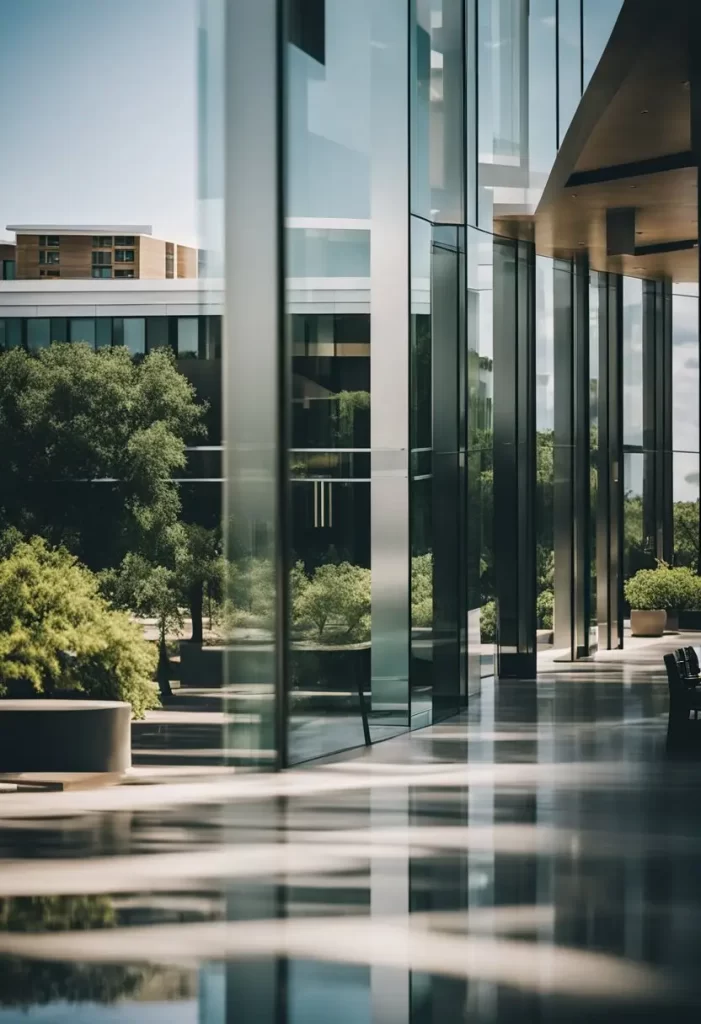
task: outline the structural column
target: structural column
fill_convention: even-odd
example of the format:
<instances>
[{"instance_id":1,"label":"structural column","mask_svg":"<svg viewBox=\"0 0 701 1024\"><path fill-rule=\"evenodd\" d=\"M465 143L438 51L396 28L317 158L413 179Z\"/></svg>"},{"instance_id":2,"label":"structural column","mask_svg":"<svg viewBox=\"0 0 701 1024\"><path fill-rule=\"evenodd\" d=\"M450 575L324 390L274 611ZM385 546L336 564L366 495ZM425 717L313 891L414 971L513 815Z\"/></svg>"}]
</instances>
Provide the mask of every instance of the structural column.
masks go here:
<instances>
[{"instance_id":1,"label":"structural column","mask_svg":"<svg viewBox=\"0 0 701 1024\"><path fill-rule=\"evenodd\" d=\"M400 725L409 723L409 584L410 562L409 537L409 311L409 214L408 9L405 0L374 0L372 7L371 89L372 95L370 179L371 219L371 552L372 581L371 670L372 711L390 714Z\"/></svg>"},{"instance_id":2,"label":"structural column","mask_svg":"<svg viewBox=\"0 0 701 1024\"><path fill-rule=\"evenodd\" d=\"M267 565L275 596L272 637L252 659L249 645L230 643L226 658L226 675L234 705L228 748L236 751L237 764L275 768L286 766L287 590L287 538L288 364L284 337L283 184L283 5L280 0L238 0L220 9L225 51L225 183L225 306L223 328L223 378L225 487L224 516L227 557L245 572L253 557Z\"/></svg>"},{"instance_id":3,"label":"structural column","mask_svg":"<svg viewBox=\"0 0 701 1024\"><path fill-rule=\"evenodd\" d=\"M643 295L643 439L644 461L643 492L643 534L649 539L655 558L671 562L673 546L672 407L671 283L667 281L645 281Z\"/></svg>"},{"instance_id":4,"label":"structural column","mask_svg":"<svg viewBox=\"0 0 701 1024\"><path fill-rule=\"evenodd\" d=\"M556 650L567 651L572 660L589 655L590 579L590 507L589 488L590 464L589 367L589 264L584 254L575 261L556 261L554 272L554 325L557 342L554 376L553 516L554 530L554 646Z\"/></svg>"},{"instance_id":5,"label":"structural column","mask_svg":"<svg viewBox=\"0 0 701 1024\"><path fill-rule=\"evenodd\" d=\"M503 677L534 678L536 670L536 634L535 601L536 594L534 508L535 476L535 405L534 250L532 244L499 239L494 242L494 300L493 334L494 344L494 504L495 574L498 615L497 630L498 674Z\"/></svg>"},{"instance_id":6,"label":"structural column","mask_svg":"<svg viewBox=\"0 0 701 1024\"><path fill-rule=\"evenodd\" d=\"M597 534L597 602L600 649L616 649L623 645L623 602L622 583L623 522L622 408L623 404L622 379L622 279L619 275L600 273L599 278L599 408Z\"/></svg>"}]
</instances>

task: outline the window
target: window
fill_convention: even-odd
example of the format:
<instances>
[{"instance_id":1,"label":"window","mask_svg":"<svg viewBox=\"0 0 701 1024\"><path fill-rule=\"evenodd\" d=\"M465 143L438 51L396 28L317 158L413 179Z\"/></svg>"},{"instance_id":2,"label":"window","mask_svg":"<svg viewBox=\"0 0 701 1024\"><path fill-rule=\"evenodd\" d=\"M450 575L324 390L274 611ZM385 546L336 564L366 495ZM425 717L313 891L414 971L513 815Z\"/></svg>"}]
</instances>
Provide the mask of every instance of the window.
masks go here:
<instances>
[{"instance_id":1,"label":"window","mask_svg":"<svg viewBox=\"0 0 701 1024\"><path fill-rule=\"evenodd\" d=\"M145 318L124 318L123 323L123 343L132 355L143 355L145 352Z\"/></svg>"},{"instance_id":2,"label":"window","mask_svg":"<svg viewBox=\"0 0 701 1024\"><path fill-rule=\"evenodd\" d=\"M60 240L59 236L49 235L39 236L39 246L46 248L58 248Z\"/></svg>"},{"instance_id":3,"label":"window","mask_svg":"<svg viewBox=\"0 0 701 1024\"><path fill-rule=\"evenodd\" d=\"M114 274L114 278L123 278L134 279L134 269L115 269Z\"/></svg>"},{"instance_id":4,"label":"window","mask_svg":"<svg viewBox=\"0 0 701 1024\"><path fill-rule=\"evenodd\" d=\"M134 263L134 249L116 249L114 254L115 262L128 263Z\"/></svg>"},{"instance_id":5,"label":"window","mask_svg":"<svg viewBox=\"0 0 701 1024\"><path fill-rule=\"evenodd\" d=\"M3 260L3 269L2 278L5 280L15 280L16 274L16 264L15 260Z\"/></svg>"},{"instance_id":6,"label":"window","mask_svg":"<svg viewBox=\"0 0 701 1024\"><path fill-rule=\"evenodd\" d=\"M9 318L5 319L0 319L0 350L8 350L12 348L17 348L21 346L21 331L22 323L20 318Z\"/></svg>"},{"instance_id":7,"label":"window","mask_svg":"<svg viewBox=\"0 0 701 1024\"><path fill-rule=\"evenodd\" d=\"M150 352L160 348L166 348L168 345L168 318L164 316L152 316L147 319L146 324L148 347L148 351Z\"/></svg>"},{"instance_id":8,"label":"window","mask_svg":"<svg viewBox=\"0 0 701 1024\"><path fill-rule=\"evenodd\" d=\"M92 257L92 262L93 266L112 266L112 252L93 252Z\"/></svg>"},{"instance_id":9,"label":"window","mask_svg":"<svg viewBox=\"0 0 701 1024\"><path fill-rule=\"evenodd\" d=\"M47 270L41 269L39 275L40 277L45 278L60 278L60 270Z\"/></svg>"},{"instance_id":10,"label":"window","mask_svg":"<svg viewBox=\"0 0 701 1024\"><path fill-rule=\"evenodd\" d=\"M112 278L112 272L111 267L97 267L93 266L92 271L92 278Z\"/></svg>"},{"instance_id":11,"label":"window","mask_svg":"<svg viewBox=\"0 0 701 1024\"><path fill-rule=\"evenodd\" d=\"M95 341L95 320L91 318L78 318L70 320L70 338L71 342L82 342L94 347Z\"/></svg>"},{"instance_id":12,"label":"window","mask_svg":"<svg viewBox=\"0 0 701 1024\"><path fill-rule=\"evenodd\" d=\"M97 348L110 347L112 343L112 319L108 317L101 317L96 319L95 324L95 343Z\"/></svg>"},{"instance_id":13,"label":"window","mask_svg":"<svg viewBox=\"0 0 701 1024\"><path fill-rule=\"evenodd\" d=\"M42 348L48 347L50 343L50 320L47 318L27 318L27 344L30 351L35 351Z\"/></svg>"},{"instance_id":14,"label":"window","mask_svg":"<svg viewBox=\"0 0 701 1024\"><path fill-rule=\"evenodd\" d=\"M53 251L39 250L39 264L60 264L60 253L57 251Z\"/></svg>"},{"instance_id":15,"label":"window","mask_svg":"<svg viewBox=\"0 0 701 1024\"><path fill-rule=\"evenodd\" d=\"M93 248L111 248L113 243L112 236L93 236Z\"/></svg>"},{"instance_id":16,"label":"window","mask_svg":"<svg viewBox=\"0 0 701 1024\"><path fill-rule=\"evenodd\" d=\"M66 318L60 317L58 318L52 318L51 321L50 335L52 343L57 342L65 343L68 339L67 327L68 325Z\"/></svg>"},{"instance_id":17,"label":"window","mask_svg":"<svg viewBox=\"0 0 701 1024\"><path fill-rule=\"evenodd\" d=\"M177 325L177 353L179 358L196 358L199 352L198 335L198 319L195 317L178 318Z\"/></svg>"},{"instance_id":18,"label":"window","mask_svg":"<svg viewBox=\"0 0 701 1024\"><path fill-rule=\"evenodd\" d=\"M134 246L135 242L135 236L115 236L114 241L115 246Z\"/></svg>"}]
</instances>

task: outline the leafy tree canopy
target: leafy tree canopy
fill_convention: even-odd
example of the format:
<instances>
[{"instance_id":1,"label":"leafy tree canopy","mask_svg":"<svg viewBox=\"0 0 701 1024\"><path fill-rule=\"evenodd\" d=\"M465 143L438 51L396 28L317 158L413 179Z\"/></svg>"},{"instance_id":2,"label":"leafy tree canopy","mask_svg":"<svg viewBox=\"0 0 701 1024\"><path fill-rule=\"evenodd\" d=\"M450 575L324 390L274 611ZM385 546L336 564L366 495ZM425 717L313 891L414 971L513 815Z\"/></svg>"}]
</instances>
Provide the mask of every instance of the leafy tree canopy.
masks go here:
<instances>
[{"instance_id":1,"label":"leafy tree canopy","mask_svg":"<svg viewBox=\"0 0 701 1024\"><path fill-rule=\"evenodd\" d=\"M66 544L94 567L116 562L129 548L157 545L164 529L176 522L181 506L172 474L185 466L185 443L202 435L204 407L196 403L194 389L176 368L172 355L160 349L137 363L123 347L94 351L85 344L55 344L33 356L18 348L0 355L0 473L4 482L0 503L0 524L16 526L25 534L40 533L52 542Z\"/></svg>"}]
</instances>

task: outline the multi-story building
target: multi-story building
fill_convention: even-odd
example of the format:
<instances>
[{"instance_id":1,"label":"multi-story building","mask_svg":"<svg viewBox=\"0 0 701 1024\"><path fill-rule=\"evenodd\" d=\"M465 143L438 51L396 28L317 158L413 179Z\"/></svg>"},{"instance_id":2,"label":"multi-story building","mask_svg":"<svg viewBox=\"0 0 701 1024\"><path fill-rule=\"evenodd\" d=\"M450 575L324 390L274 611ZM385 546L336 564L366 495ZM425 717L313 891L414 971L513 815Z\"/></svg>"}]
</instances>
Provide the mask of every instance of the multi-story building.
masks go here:
<instances>
[{"instance_id":1,"label":"multi-story building","mask_svg":"<svg viewBox=\"0 0 701 1024\"><path fill-rule=\"evenodd\" d=\"M15 276L17 280L34 280L44 278L73 279L180 279L197 277L197 249L152 237L152 227L145 225L8 225L7 229L16 233Z\"/></svg>"}]
</instances>

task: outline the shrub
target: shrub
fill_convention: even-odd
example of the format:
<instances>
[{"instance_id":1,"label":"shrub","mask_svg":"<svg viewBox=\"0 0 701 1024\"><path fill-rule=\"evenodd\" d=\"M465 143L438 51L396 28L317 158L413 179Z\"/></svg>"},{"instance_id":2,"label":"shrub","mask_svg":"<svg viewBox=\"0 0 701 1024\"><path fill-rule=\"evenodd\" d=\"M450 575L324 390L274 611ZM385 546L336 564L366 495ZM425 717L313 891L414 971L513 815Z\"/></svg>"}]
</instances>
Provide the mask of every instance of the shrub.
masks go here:
<instances>
[{"instance_id":1,"label":"shrub","mask_svg":"<svg viewBox=\"0 0 701 1024\"><path fill-rule=\"evenodd\" d=\"M482 643L495 643L497 638L496 635L496 602L492 600L483 605L480 611L480 638Z\"/></svg>"},{"instance_id":2,"label":"shrub","mask_svg":"<svg viewBox=\"0 0 701 1024\"><path fill-rule=\"evenodd\" d=\"M28 541L15 542L0 563L0 694L21 693L29 689L38 694L54 694L60 691L76 691L95 699L123 700L130 703L135 717L143 717L144 711L159 704L152 680L156 664L156 651L143 637L141 631L124 613L112 611L98 591L98 578L63 548L52 549L41 539L36 537Z\"/></svg>"},{"instance_id":3,"label":"shrub","mask_svg":"<svg viewBox=\"0 0 701 1024\"><path fill-rule=\"evenodd\" d=\"M316 630L318 640L322 639L327 626L342 632L342 639L348 642L360 642L368 639L370 635L371 579L370 569L343 562L338 565L332 564L321 565L315 571L313 577L304 582L300 579L298 566L295 586L296 592L293 596L293 616L298 623L312 623Z\"/></svg>"},{"instance_id":4,"label":"shrub","mask_svg":"<svg viewBox=\"0 0 701 1024\"><path fill-rule=\"evenodd\" d=\"M538 596L536 602L536 608L537 628L542 629L553 629L554 594L552 590L544 590Z\"/></svg>"},{"instance_id":5,"label":"shrub","mask_svg":"<svg viewBox=\"0 0 701 1024\"><path fill-rule=\"evenodd\" d=\"M625 582L624 591L625 597L633 610L682 610L692 607L699 602L699 588L698 577L687 567L677 567L671 568L661 561L655 569L641 569Z\"/></svg>"},{"instance_id":6,"label":"shrub","mask_svg":"<svg viewBox=\"0 0 701 1024\"><path fill-rule=\"evenodd\" d=\"M431 627L433 622L433 556L431 552L411 558L411 599L412 627Z\"/></svg>"}]
</instances>

